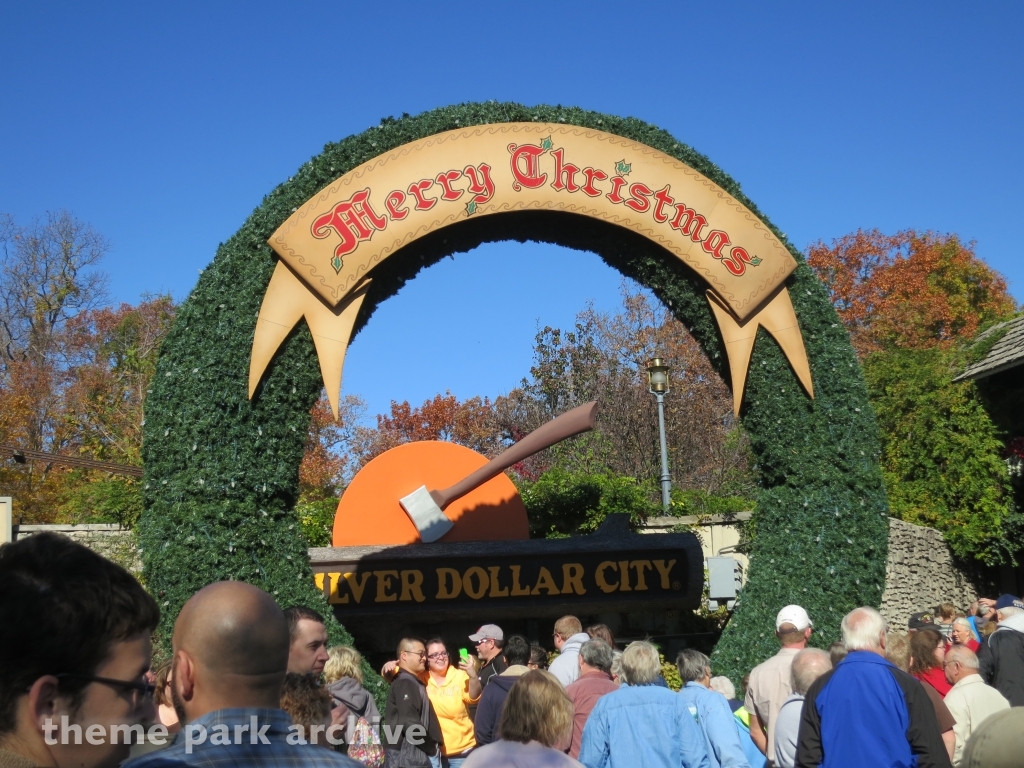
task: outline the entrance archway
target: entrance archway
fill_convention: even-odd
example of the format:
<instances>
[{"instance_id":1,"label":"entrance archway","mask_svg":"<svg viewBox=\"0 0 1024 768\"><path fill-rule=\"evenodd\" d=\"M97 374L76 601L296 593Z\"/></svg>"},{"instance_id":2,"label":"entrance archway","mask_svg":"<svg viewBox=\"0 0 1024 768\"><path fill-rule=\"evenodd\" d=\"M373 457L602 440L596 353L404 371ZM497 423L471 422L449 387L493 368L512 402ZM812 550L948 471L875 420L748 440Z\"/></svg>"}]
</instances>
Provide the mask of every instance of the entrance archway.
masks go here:
<instances>
[{"instance_id":1,"label":"entrance archway","mask_svg":"<svg viewBox=\"0 0 1024 768\"><path fill-rule=\"evenodd\" d=\"M774 613L788 602L806 607L827 642L836 636L840 616L856 605L879 603L887 548L887 504L877 460L877 431L853 348L822 287L800 255L740 191L739 186L707 159L667 133L632 118L623 119L577 109L526 107L517 104L465 104L381 124L326 148L269 196L230 240L222 245L181 311L164 345L146 412L144 454L146 511L140 526L147 583L171 617L192 592L213 579L246 579L277 595L282 604L320 605L292 511L309 410L325 380L331 384L330 354L305 308L290 324L272 314L261 315L284 330L269 331L273 349L259 358L260 342L269 336L258 320L270 294L321 290L311 311L327 324L348 312L348 329L356 334L380 304L422 268L491 240L538 240L592 252L653 291L691 331L725 380L732 383L740 416L750 435L762 486L754 520L750 572L737 609L715 652L716 662L736 679L774 651ZM466 135L474 126L520 126L519 135L506 143L508 163L533 184L542 174L510 147L534 146L551 158L556 150L564 150L558 163L587 167L624 182L601 179L602 216L564 206L516 206L490 211L479 161L427 169L422 178L462 210L452 220L412 229L396 246L382 235L421 199L409 187L419 177L393 185L407 200L355 196L369 186L338 187L334 197L324 195L338 182L430 138ZM718 203L701 211L695 203L688 204L709 225L695 231L680 219L675 231L690 238L687 254L677 242L659 238L652 224L671 226L683 200L640 173L660 163L707 184ZM339 261L317 274L301 272L301 259L286 264L288 241L267 242L326 202L320 227ZM577 162L570 153L570 136L586 133L611 137L610 145L640 148L605 170L596 162ZM353 238L390 250L341 289ZM745 225L764 241L753 247L738 233ZM656 218L659 191L675 200L669 217L668 202ZM458 171L462 184L437 180L444 170ZM729 276L745 281L743 291L722 288ZM732 210L733 218L719 226L715 211ZM800 353L805 349L808 370L801 371Z\"/></svg>"}]
</instances>

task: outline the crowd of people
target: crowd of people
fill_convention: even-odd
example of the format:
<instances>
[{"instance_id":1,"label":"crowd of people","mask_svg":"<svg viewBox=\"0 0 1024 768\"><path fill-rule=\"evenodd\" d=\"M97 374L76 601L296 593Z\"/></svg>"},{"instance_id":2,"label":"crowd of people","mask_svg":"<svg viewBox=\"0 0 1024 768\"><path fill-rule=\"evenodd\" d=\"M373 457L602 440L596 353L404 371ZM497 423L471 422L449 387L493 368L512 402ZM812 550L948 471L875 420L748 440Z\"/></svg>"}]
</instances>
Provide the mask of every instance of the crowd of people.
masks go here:
<instances>
[{"instance_id":1,"label":"crowd of people","mask_svg":"<svg viewBox=\"0 0 1024 768\"><path fill-rule=\"evenodd\" d=\"M265 591L241 582L217 582L187 600L174 623L171 660L151 672L152 636L161 616L157 603L127 571L66 538L43 533L0 547L0 768L55 766L158 768L174 766L367 766L395 768L730 768L876 766L954 766L995 768L1024 764L1024 602L1012 595L980 600L962 612L949 603L911 616L905 632L891 632L875 608L857 607L841 620L842 640L823 650L811 646L816 624L801 605L781 606L774 624L780 650L750 671L740 700L730 679L712 675L712 660L695 649L683 649L675 660L683 688L669 689L657 647L639 639L619 649L610 629L563 615L553 626L554 660L543 647L488 623L467 638L476 653L451 649L444 639L403 638L381 673L389 686L383 716L363 681L364 660L351 647L330 647L324 617L306 606L282 607Z\"/></svg>"}]
</instances>

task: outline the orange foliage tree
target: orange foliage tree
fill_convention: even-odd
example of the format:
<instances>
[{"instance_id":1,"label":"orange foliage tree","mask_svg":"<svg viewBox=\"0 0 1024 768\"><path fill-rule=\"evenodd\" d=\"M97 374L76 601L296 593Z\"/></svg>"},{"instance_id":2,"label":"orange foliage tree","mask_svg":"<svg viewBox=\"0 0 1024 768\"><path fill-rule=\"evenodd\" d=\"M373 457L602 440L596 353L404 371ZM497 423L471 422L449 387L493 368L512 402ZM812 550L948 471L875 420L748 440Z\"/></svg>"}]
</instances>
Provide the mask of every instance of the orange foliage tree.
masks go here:
<instances>
[{"instance_id":1,"label":"orange foliage tree","mask_svg":"<svg viewBox=\"0 0 1024 768\"><path fill-rule=\"evenodd\" d=\"M338 496L345 483L346 471L350 463L348 448L356 422L364 409L364 402L356 396L349 395L342 398L339 404L339 419L335 420L325 392L311 409L311 420L306 442L305 452L299 468L299 489L303 502L313 502Z\"/></svg>"},{"instance_id":2,"label":"orange foliage tree","mask_svg":"<svg viewBox=\"0 0 1024 768\"><path fill-rule=\"evenodd\" d=\"M461 402L449 391L443 396L439 394L415 408L406 401L399 403L392 400L390 414L377 414L377 428L356 428L354 438L354 453L359 467L389 449L408 442L430 440L453 442L470 448L487 456L494 456L504 447L505 443L494 413L494 406L488 398L473 397Z\"/></svg>"},{"instance_id":3,"label":"orange foliage tree","mask_svg":"<svg viewBox=\"0 0 1024 768\"><path fill-rule=\"evenodd\" d=\"M957 236L907 230L889 236L875 230L860 230L826 244L820 241L809 246L808 263L825 284L858 353L862 356L882 349L948 347L956 340L973 337L980 327L1014 312L1016 306L1003 278L975 255L974 242L965 243Z\"/></svg>"}]
</instances>

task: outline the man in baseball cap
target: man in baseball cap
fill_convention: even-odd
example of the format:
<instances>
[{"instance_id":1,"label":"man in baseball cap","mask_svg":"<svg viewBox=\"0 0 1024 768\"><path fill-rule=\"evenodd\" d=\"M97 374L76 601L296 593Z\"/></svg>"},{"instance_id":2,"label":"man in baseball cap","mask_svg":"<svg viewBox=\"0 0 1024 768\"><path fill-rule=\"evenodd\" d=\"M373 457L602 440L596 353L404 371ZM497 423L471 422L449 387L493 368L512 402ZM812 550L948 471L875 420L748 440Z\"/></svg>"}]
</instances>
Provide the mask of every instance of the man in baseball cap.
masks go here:
<instances>
[{"instance_id":1,"label":"man in baseball cap","mask_svg":"<svg viewBox=\"0 0 1024 768\"><path fill-rule=\"evenodd\" d=\"M941 631L933 613L930 611L925 611L912 614L908 620L908 633L913 633L922 629L933 629Z\"/></svg>"},{"instance_id":2,"label":"man in baseball cap","mask_svg":"<svg viewBox=\"0 0 1024 768\"><path fill-rule=\"evenodd\" d=\"M1014 595L1003 594L996 601L995 606L998 628L989 638L987 643L981 646L978 652L980 672L983 679L998 690L1010 703L1012 707L1024 706L1024 602Z\"/></svg>"},{"instance_id":3,"label":"man in baseball cap","mask_svg":"<svg viewBox=\"0 0 1024 768\"><path fill-rule=\"evenodd\" d=\"M479 677L482 686L486 686L491 678L504 672L507 668L502 657L502 651L504 644L504 634L501 628L493 624L485 624L478 629L476 633L469 635L469 639L475 644L477 655L484 664L479 671Z\"/></svg>"},{"instance_id":4,"label":"man in baseball cap","mask_svg":"<svg viewBox=\"0 0 1024 768\"><path fill-rule=\"evenodd\" d=\"M787 605L778 612L776 619L776 634L782 646L778 653L753 669L750 674L745 700L745 707L750 715L750 735L757 747L767 756L769 765L773 764L774 754L774 726L779 711L786 700L792 694L791 669L794 657L806 647L811 634L813 625L805 609L797 605Z\"/></svg>"}]
</instances>

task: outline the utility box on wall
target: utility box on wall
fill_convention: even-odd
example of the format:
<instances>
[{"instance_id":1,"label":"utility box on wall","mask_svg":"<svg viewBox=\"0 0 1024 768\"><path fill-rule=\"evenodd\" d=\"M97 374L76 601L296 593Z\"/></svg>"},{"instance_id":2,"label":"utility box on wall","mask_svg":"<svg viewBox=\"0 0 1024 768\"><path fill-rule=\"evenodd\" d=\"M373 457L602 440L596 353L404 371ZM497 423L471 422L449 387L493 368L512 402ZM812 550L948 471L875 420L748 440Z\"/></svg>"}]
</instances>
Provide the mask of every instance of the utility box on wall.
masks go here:
<instances>
[{"instance_id":1,"label":"utility box on wall","mask_svg":"<svg viewBox=\"0 0 1024 768\"><path fill-rule=\"evenodd\" d=\"M734 606L736 597L743 584L743 571L741 563L732 557L721 556L706 558L708 574L709 604L710 610L717 610L719 604L724 602L730 611Z\"/></svg>"}]
</instances>

